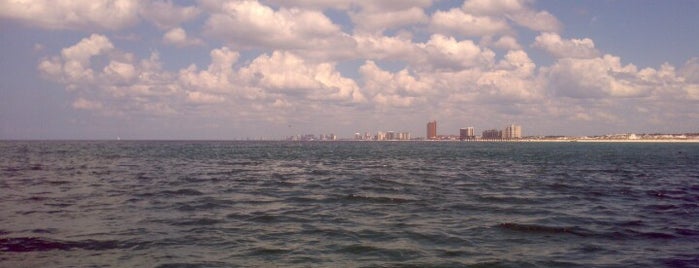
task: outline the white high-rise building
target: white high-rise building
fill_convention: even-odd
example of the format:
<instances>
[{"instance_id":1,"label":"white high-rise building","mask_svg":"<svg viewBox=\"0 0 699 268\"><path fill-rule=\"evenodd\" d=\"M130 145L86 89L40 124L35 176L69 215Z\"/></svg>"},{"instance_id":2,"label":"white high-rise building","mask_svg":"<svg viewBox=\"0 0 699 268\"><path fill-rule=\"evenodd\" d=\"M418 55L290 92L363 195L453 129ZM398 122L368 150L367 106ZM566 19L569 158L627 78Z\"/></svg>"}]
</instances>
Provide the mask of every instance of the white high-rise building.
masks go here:
<instances>
[{"instance_id":1,"label":"white high-rise building","mask_svg":"<svg viewBox=\"0 0 699 268\"><path fill-rule=\"evenodd\" d=\"M513 125L515 124L507 126L503 132L503 139L518 139L522 138L521 126L519 125Z\"/></svg>"}]
</instances>

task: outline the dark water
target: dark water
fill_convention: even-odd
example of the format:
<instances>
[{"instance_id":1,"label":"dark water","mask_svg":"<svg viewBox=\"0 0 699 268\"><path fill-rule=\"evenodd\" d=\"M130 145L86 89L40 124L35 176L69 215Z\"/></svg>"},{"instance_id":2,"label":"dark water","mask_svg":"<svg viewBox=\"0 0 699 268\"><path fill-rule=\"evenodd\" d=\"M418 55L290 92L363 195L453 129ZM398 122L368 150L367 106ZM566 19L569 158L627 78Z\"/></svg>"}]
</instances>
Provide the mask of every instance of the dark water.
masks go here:
<instances>
[{"instance_id":1,"label":"dark water","mask_svg":"<svg viewBox=\"0 0 699 268\"><path fill-rule=\"evenodd\" d=\"M699 144L559 143L472 143L398 142L392 143L334 142L330 143L250 142L0 142L0 267L436 267L657 267L699 267Z\"/></svg>"}]
</instances>

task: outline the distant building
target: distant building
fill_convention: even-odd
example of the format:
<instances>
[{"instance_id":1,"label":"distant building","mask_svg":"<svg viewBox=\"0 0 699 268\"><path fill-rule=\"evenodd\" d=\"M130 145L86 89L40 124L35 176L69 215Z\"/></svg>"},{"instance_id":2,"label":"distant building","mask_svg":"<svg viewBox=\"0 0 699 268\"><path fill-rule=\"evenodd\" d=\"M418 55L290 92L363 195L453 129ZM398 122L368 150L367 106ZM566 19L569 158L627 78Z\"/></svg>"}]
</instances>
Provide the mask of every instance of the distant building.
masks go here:
<instances>
[{"instance_id":1,"label":"distant building","mask_svg":"<svg viewBox=\"0 0 699 268\"><path fill-rule=\"evenodd\" d=\"M380 131L378 132L377 133L375 139L377 141L382 141L386 140L386 133Z\"/></svg>"},{"instance_id":2,"label":"distant building","mask_svg":"<svg viewBox=\"0 0 699 268\"><path fill-rule=\"evenodd\" d=\"M437 138L437 124L436 120L434 120L432 121L427 123L427 133L426 138L429 140L436 140Z\"/></svg>"},{"instance_id":3,"label":"distant building","mask_svg":"<svg viewBox=\"0 0 699 268\"><path fill-rule=\"evenodd\" d=\"M522 126L516 125L510 125L506 127L502 134L504 139L518 139L522 138L521 127Z\"/></svg>"},{"instance_id":4,"label":"distant building","mask_svg":"<svg viewBox=\"0 0 699 268\"><path fill-rule=\"evenodd\" d=\"M503 135L502 131L496 129L492 129L490 130L486 130L482 132L482 139L502 139L502 135Z\"/></svg>"},{"instance_id":5,"label":"distant building","mask_svg":"<svg viewBox=\"0 0 699 268\"><path fill-rule=\"evenodd\" d=\"M461 128L460 131L460 140L470 140L475 139L475 131L473 127L468 127L464 128Z\"/></svg>"}]
</instances>

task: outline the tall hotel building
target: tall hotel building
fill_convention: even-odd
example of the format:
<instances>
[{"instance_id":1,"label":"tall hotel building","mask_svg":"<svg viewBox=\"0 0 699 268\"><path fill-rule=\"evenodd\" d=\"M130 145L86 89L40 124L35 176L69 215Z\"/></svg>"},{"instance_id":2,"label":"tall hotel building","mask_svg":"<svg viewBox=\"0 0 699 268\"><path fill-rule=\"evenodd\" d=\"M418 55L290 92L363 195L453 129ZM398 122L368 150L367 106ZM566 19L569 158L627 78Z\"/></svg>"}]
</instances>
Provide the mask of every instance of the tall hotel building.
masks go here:
<instances>
[{"instance_id":1,"label":"tall hotel building","mask_svg":"<svg viewBox=\"0 0 699 268\"><path fill-rule=\"evenodd\" d=\"M432 121L427 123L427 133L426 138L429 140L436 140L437 138L437 124L436 120L434 120Z\"/></svg>"},{"instance_id":2,"label":"tall hotel building","mask_svg":"<svg viewBox=\"0 0 699 268\"><path fill-rule=\"evenodd\" d=\"M460 140L470 140L475 139L475 131L473 127L468 127L464 128L461 128L460 131Z\"/></svg>"},{"instance_id":3,"label":"tall hotel building","mask_svg":"<svg viewBox=\"0 0 699 268\"><path fill-rule=\"evenodd\" d=\"M506 127L503 133L503 138L506 139L518 139L522 138L521 130L521 126L517 125L510 125Z\"/></svg>"}]
</instances>

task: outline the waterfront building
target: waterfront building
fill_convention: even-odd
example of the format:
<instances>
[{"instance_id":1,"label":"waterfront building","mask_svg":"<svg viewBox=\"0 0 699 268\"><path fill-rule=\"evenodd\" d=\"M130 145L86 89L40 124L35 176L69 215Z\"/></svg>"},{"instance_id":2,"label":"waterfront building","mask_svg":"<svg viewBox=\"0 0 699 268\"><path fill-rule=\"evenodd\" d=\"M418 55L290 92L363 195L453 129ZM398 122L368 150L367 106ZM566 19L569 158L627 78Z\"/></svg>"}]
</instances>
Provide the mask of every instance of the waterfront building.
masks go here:
<instances>
[{"instance_id":1,"label":"waterfront building","mask_svg":"<svg viewBox=\"0 0 699 268\"><path fill-rule=\"evenodd\" d=\"M437 138L437 124L436 120L434 120L432 121L427 123L427 133L426 138L429 140L436 140Z\"/></svg>"},{"instance_id":2,"label":"waterfront building","mask_svg":"<svg viewBox=\"0 0 699 268\"><path fill-rule=\"evenodd\" d=\"M460 131L460 140L470 140L475 139L475 131L473 127L468 127L464 128L461 128Z\"/></svg>"},{"instance_id":3,"label":"waterfront building","mask_svg":"<svg viewBox=\"0 0 699 268\"><path fill-rule=\"evenodd\" d=\"M522 138L521 130L521 126L512 124L512 125L507 126L503 132L503 135L502 135L504 139L518 139Z\"/></svg>"},{"instance_id":4,"label":"waterfront building","mask_svg":"<svg viewBox=\"0 0 699 268\"><path fill-rule=\"evenodd\" d=\"M501 139L502 139L502 131L496 129L492 129L490 130L486 130L482 132L482 139L488 140Z\"/></svg>"},{"instance_id":5,"label":"waterfront building","mask_svg":"<svg viewBox=\"0 0 699 268\"><path fill-rule=\"evenodd\" d=\"M386 140L386 133L380 131L378 132L377 133L377 134L375 138L376 141L382 141Z\"/></svg>"}]
</instances>

